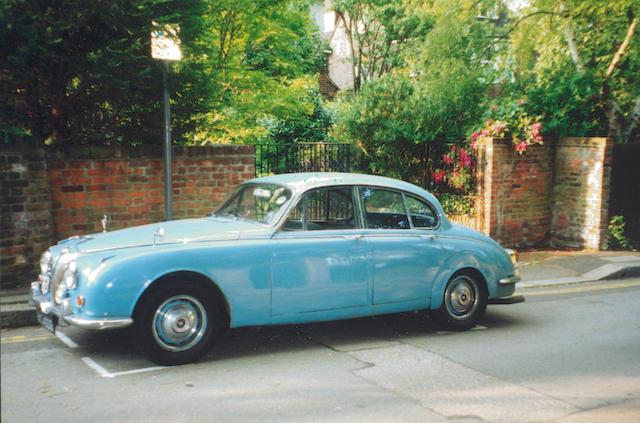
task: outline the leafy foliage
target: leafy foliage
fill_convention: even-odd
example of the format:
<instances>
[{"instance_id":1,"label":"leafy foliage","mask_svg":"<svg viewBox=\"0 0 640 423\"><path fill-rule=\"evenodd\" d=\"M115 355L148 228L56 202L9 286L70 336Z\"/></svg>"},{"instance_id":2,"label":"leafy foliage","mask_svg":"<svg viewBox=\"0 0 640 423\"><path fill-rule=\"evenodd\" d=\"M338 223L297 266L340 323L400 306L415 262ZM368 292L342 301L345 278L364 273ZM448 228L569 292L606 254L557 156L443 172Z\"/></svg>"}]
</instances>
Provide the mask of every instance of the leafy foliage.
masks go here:
<instances>
[{"instance_id":1,"label":"leafy foliage","mask_svg":"<svg viewBox=\"0 0 640 423\"><path fill-rule=\"evenodd\" d=\"M487 24L475 20L478 11L473 2L462 2L453 6L450 2L437 1L415 7L415 16L429 16L430 24L420 43L413 44L401 53L405 65L379 77L368 80L354 96L342 100L336 108L336 122L331 136L340 141L352 141L361 146L370 159L370 171L382 174L424 184L430 182L434 164L428 162L427 157L442 157L450 143L462 143L466 134L481 116L486 97L490 65L478 58L486 42Z\"/></svg>"},{"instance_id":2,"label":"leafy foliage","mask_svg":"<svg viewBox=\"0 0 640 423\"><path fill-rule=\"evenodd\" d=\"M600 136L607 133L606 121L600 101L600 84L596 77L586 74L579 74L573 69L560 69L556 70L541 71L536 83L528 92L527 108L530 113L541 117L545 123L545 132L557 137L574 136Z\"/></svg>"},{"instance_id":3,"label":"leafy foliage","mask_svg":"<svg viewBox=\"0 0 640 423\"><path fill-rule=\"evenodd\" d=\"M302 118L308 121L309 107L303 107L304 113L296 113L301 93L309 84L307 75L316 72L324 58L324 44L314 32L305 3L292 0L115 0L108 2L56 0L50 1L3 0L0 6L0 51L5 59L0 66L0 86L10 96L0 107L3 138L26 133L40 140L58 144L104 143L108 144L158 142L162 135L161 103L162 95L161 65L149 58L151 21L179 24L184 60L171 66L169 80L171 89L173 138L181 143L208 141L254 141L268 132L257 121L269 115L282 120Z\"/></svg>"},{"instance_id":4,"label":"leafy foliage","mask_svg":"<svg viewBox=\"0 0 640 423\"><path fill-rule=\"evenodd\" d=\"M274 143L323 142L328 141L328 132L333 122L333 117L330 111L325 107L321 96L317 88L312 80L307 80L307 83L302 85L302 91L298 99L298 113L294 116L290 114L285 116L278 117L265 115L263 118L258 120L258 124L266 130L266 134L258 140L262 143Z\"/></svg>"},{"instance_id":5,"label":"leafy foliage","mask_svg":"<svg viewBox=\"0 0 640 423\"><path fill-rule=\"evenodd\" d=\"M42 140L48 139L53 143L93 141L99 140L114 143L157 136L161 129L157 118L150 116L161 94L160 71L149 59L151 20L164 21L171 19L180 23L186 34L198 33L197 22L188 22L180 18L187 15L200 13L202 4L198 2L173 1L169 2L116 0L112 2L74 1L40 1L4 0L0 17L0 52L4 58L0 70L0 84L4 92L10 94L0 110L3 126L13 128Z\"/></svg>"},{"instance_id":6,"label":"leafy foliage","mask_svg":"<svg viewBox=\"0 0 640 423\"><path fill-rule=\"evenodd\" d=\"M529 7L520 11L515 17L517 24L509 34L511 45L504 57L508 57L505 73L510 74L530 98L531 113L543 115L547 132L557 136L617 136L620 141L629 141L633 133L622 134L624 129L632 129L632 109L640 100L640 81L637 76L640 71L640 36L637 31L629 32L640 17L640 4L635 0L532 0ZM625 50L619 50L627 35L632 35Z\"/></svg>"},{"instance_id":7,"label":"leafy foliage","mask_svg":"<svg viewBox=\"0 0 640 423\"><path fill-rule=\"evenodd\" d=\"M416 46L420 46L433 24L433 20L428 11L411 2L400 0L333 0L332 5L333 9L338 12L344 26L351 51L352 74L354 81L354 91L358 91L365 82L379 77L396 69L406 67L408 60L408 56Z\"/></svg>"},{"instance_id":8,"label":"leafy foliage","mask_svg":"<svg viewBox=\"0 0 640 423\"><path fill-rule=\"evenodd\" d=\"M628 250L632 249L631 245L625 234L625 222L623 216L613 216L610 220L608 227L607 248L613 250Z\"/></svg>"}]
</instances>

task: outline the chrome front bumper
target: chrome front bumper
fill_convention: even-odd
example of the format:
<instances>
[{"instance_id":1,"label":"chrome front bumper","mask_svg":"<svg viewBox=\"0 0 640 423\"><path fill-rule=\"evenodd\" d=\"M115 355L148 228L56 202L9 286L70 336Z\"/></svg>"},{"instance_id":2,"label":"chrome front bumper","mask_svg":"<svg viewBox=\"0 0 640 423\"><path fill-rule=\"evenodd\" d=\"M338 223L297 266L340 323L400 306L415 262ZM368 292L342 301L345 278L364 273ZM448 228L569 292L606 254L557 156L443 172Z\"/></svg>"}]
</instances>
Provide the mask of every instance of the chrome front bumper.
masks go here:
<instances>
[{"instance_id":1,"label":"chrome front bumper","mask_svg":"<svg viewBox=\"0 0 640 423\"><path fill-rule=\"evenodd\" d=\"M128 317L104 318L89 318L73 314L70 298L66 298L61 304L55 304L52 299L42 294L40 282L31 282L31 287L29 303L37 308L37 312L52 319L54 328L58 325L65 327L71 325L90 330L98 330L122 328L129 326L133 323L133 319ZM52 328L46 327L50 330Z\"/></svg>"}]
</instances>

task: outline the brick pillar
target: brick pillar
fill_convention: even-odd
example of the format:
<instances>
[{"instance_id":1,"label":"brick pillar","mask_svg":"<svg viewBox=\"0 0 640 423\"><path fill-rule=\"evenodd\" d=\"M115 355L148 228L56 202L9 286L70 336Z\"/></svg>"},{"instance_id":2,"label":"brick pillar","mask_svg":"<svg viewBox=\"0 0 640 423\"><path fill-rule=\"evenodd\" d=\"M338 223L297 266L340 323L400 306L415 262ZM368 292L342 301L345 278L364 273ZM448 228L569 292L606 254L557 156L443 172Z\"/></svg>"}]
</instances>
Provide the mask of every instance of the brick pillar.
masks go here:
<instances>
[{"instance_id":1,"label":"brick pillar","mask_svg":"<svg viewBox=\"0 0 640 423\"><path fill-rule=\"evenodd\" d=\"M611 172L614 140L607 138L562 138L558 143L556 152L554 193L551 246L555 248L594 249L602 248L606 239Z\"/></svg>"},{"instance_id":2,"label":"brick pillar","mask_svg":"<svg viewBox=\"0 0 640 423\"><path fill-rule=\"evenodd\" d=\"M479 168L478 175L478 198L476 212L476 218L481 222L480 227L483 232L506 246L522 248L544 245L548 239L550 230L552 179L552 149L545 145L530 146L522 156L516 153L510 140L495 138L484 138L478 145Z\"/></svg>"}]
</instances>

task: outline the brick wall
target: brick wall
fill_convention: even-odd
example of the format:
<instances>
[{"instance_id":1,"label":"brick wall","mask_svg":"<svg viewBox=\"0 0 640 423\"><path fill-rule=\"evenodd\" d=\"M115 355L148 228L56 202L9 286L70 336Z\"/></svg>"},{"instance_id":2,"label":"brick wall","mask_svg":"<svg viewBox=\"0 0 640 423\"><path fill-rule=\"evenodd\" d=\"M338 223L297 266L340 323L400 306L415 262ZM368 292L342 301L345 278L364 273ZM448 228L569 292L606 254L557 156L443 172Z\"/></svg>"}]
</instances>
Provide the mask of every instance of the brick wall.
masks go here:
<instances>
[{"instance_id":1,"label":"brick wall","mask_svg":"<svg viewBox=\"0 0 640 423\"><path fill-rule=\"evenodd\" d=\"M39 267L39 256L53 241L53 229L50 209L51 201L44 150L32 149L25 143L25 148L20 151L0 150L0 286L4 287L20 282L24 282L24 278L33 277Z\"/></svg>"},{"instance_id":2,"label":"brick wall","mask_svg":"<svg viewBox=\"0 0 640 423\"><path fill-rule=\"evenodd\" d=\"M559 140L556 147L554 198L550 246L559 247L597 249L604 247L608 222L608 213L613 145L613 140L605 138L565 138Z\"/></svg>"},{"instance_id":3,"label":"brick wall","mask_svg":"<svg viewBox=\"0 0 640 423\"><path fill-rule=\"evenodd\" d=\"M515 154L510 140L487 138L478 144L479 169L478 178L478 206L476 211L481 230L504 245L518 248L543 247L582 249L601 249L606 238L613 140L604 138L566 138L540 146L532 146L522 155Z\"/></svg>"},{"instance_id":4,"label":"brick wall","mask_svg":"<svg viewBox=\"0 0 640 423\"><path fill-rule=\"evenodd\" d=\"M25 148L20 152L0 150L1 177L2 229L0 240L2 255L1 284L3 288L24 284L36 276L39 256L52 242L75 235L102 231L100 220L106 214L109 220L109 230L161 221L165 219L164 190L164 167L162 149L146 148L129 149L99 148L79 148L71 150L45 150L34 148ZM215 145L206 147L173 148L173 213L175 218L203 216L214 208L235 185L254 176L254 146Z\"/></svg>"}]
</instances>

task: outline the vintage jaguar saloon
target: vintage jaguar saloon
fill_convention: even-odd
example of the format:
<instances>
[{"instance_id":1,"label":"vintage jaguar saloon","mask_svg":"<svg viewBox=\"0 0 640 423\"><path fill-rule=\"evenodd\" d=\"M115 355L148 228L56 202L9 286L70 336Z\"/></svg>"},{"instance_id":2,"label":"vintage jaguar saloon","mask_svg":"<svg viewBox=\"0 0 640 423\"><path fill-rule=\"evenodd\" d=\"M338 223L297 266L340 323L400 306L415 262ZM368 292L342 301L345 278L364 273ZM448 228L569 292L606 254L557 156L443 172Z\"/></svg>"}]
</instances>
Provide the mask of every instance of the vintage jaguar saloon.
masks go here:
<instances>
[{"instance_id":1,"label":"vintage jaguar saloon","mask_svg":"<svg viewBox=\"0 0 640 423\"><path fill-rule=\"evenodd\" d=\"M133 326L134 341L151 360L163 364L181 364L199 359L226 327L323 321L427 309L438 323L455 331L470 328L482 317L488 303L511 303L523 300L513 296L518 276L515 254L476 231L449 222L435 197L419 187L392 179L367 175L332 173L301 173L256 178L238 186L215 211L206 217L158 223L109 232L73 237L58 243L42 255L40 280L31 284L31 303L37 307L38 320L50 330L69 325L95 330Z\"/></svg>"}]
</instances>

